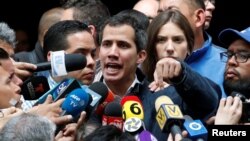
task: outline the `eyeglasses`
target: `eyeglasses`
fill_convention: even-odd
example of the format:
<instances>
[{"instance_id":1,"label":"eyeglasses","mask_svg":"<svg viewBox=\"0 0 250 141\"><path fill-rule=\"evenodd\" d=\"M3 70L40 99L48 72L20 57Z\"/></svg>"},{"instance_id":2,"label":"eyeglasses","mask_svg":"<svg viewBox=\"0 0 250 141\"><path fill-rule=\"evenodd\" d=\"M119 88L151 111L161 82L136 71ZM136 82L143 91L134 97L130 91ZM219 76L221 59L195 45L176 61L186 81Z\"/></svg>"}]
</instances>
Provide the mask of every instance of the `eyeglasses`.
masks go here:
<instances>
[{"instance_id":1,"label":"eyeglasses","mask_svg":"<svg viewBox=\"0 0 250 141\"><path fill-rule=\"evenodd\" d=\"M235 52L227 51L229 52L224 52L220 53L220 57L221 61L226 62L234 56L236 61L236 62L240 63L244 63L247 62L250 57L250 53L248 52L239 52L233 53Z\"/></svg>"},{"instance_id":2,"label":"eyeglasses","mask_svg":"<svg viewBox=\"0 0 250 141\"><path fill-rule=\"evenodd\" d=\"M209 2L214 5L215 5L215 0L204 0L204 3L206 7L209 3Z\"/></svg>"}]
</instances>

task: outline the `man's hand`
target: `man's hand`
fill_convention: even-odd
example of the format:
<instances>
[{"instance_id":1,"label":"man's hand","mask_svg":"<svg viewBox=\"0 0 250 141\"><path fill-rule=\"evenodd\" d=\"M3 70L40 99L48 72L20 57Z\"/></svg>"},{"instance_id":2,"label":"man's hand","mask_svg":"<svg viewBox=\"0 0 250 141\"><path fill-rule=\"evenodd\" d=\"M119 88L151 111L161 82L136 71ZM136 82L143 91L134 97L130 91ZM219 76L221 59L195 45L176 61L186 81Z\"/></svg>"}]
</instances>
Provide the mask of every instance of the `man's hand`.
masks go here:
<instances>
[{"instance_id":1,"label":"man's hand","mask_svg":"<svg viewBox=\"0 0 250 141\"><path fill-rule=\"evenodd\" d=\"M234 125L238 124L242 114L242 109L243 105L242 102L239 97L235 97L233 98L232 96L228 96L225 100L225 98L222 98L220 101L219 107L216 114L215 121L215 125Z\"/></svg>"},{"instance_id":2,"label":"man's hand","mask_svg":"<svg viewBox=\"0 0 250 141\"><path fill-rule=\"evenodd\" d=\"M31 77L33 73L30 71L28 70L36 70L37 68L37 66L33 64L24 62L17 62L12 59L11 59L15 67L15 74L20 78L23 80L29 77L30 75Z\"/></svg>"},{"instance_id":3,"label":"man's hand","mask_svg":"<svg viewBox=\"0 0 250 141\"><path fill-rule=\"evenodd\" d=\"M7 122L8 122L10 118L15 117L13 116L17 116L23 113L24 112L20 109L15 107L9 107L11 108L1 109L0 114L0 130L6 123Z\"/></svg>"},{"instance_id":4,"label":"man's hand","mask_svg":"<svg viewBox=\"0 0 250 141\"><path fill-rule=\"evenodd\" d=\"M56 124L63 124L68 123L72 120L72 116L70 115L60 116L60 115L62 111L61 106L65 98L60 99L54 103L51 95L49 95L44 103L31 108L28 112L35 114L36 114L40 115L45 116L51 120Z\"/></svg>"}]
</instances>

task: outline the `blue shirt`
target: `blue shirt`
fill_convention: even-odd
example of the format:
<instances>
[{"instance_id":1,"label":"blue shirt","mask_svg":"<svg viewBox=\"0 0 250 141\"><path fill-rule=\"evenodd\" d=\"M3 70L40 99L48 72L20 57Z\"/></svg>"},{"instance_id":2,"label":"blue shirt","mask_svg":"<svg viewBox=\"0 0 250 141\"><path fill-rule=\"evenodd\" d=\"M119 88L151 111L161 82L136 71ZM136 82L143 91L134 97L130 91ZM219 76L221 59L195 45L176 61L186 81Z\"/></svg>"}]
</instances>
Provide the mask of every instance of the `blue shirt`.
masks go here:
<instances>
[{"instance_id":1,"label":"blue shirt","mask_svg":"<svg viewBox=\"0 0 250 141\"><path fill-rule=\"evenodd\" d=\"M212 42L212 38L206 32L205 35L207 38L207 39L203 44L202 48L196 50L186 59L186 63L195 71L202 75L203 76L208 78L213 81L220 86L222 93L222 97L226 97L226 95L224 91L223 84L224 78L224 74L226 63L221 61L220 58L220 53L226 51L226 49L215 45Z\"/></svg>"}]
</instances>

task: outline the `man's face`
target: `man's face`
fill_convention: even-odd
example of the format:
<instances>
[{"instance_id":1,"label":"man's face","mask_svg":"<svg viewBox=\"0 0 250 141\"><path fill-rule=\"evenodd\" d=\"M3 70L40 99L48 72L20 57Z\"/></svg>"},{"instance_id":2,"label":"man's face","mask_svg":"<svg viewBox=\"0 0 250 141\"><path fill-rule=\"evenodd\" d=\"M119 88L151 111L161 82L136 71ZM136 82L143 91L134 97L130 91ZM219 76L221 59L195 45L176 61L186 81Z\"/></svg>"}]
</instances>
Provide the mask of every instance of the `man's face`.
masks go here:
<instances>
[{"instance_id":1,"label":"man's face","mask_svg":"<svg viewBox=\"0 0 250 141\"><path fill-rule=\"evenodd\" d=\"M81 31L83 32L79 32L71 34L67 37L68 45L70 46L64 51L68 54L73 53L80 53L84 55L86 57L87 61L86 67L81 70L73 71L68 73L67 76L68 77L77 79L85 85L90 85L92 82L94 78L95 74L95 61L94 59L95 55L96 47L93 36L88 32L86 31ZM62 81L62 79L58 80L56 81Z\"/></svg>"},{"instance_id":2,"label":"man's face","mask_svg":"<svg viewBox=\"0 0 250 141\"><path fill-rule=\"evenodd\" d=\"M195 14L195 9L191 9L191 5L190 7L187 2L184 0L160 0L159 12L164 11L168 9L175 9L180 11L188 20L193 30L195 29L194 27L195 25L195 21L196 23L197 18Z\"/></svg>"},{"instance_id":3,"label":"man's face","mask_svg":"<svg viewBox=\"0 0 250 141\"><path fill-rule=\"evenodd\" d=\"M21 90L19 86L13 83L12 79L11 81L11 76L4 68L0 66L0 108L7 108L11 106L19 106L21 105L20 100L21 97L20 92Z\"/></svg>"},{"instance_id":4,"label":"man's face","mask_svg":"<svg viewBox=\"0 0 250 141\"><path fill-rule=\"evenodd\" d=\"M246 95L249 95L247 96L249 99L250 95L250 62L249 58L246 62L241 63L237 62L237 61L234 55L232 57L228 59L224 76L224 88L227 94L229 94L233 91L237 91L242 93ZM238 53L249 55L250 55L250 44L240 39L238 39L231 44L228 49L229 52Z\"/></svg>"},{"instance_id":5,"label":"man's face","mask_svg":"<svg viewBox=\"0 0 250 141\"><path fill-rule=\"evenodd\" d=\"M204 0L206 10L205 11L206 18L205 21L205 29L208 29L210 25L211 19L212 21L212 17L213 15L212 14L215 9L215 0Z\"/></svg>"},{"instance_id":6,"label":"man's face","mask_svg":"<svg viewBox=\"0 0 250 141\"><path fill-rule=\"evenodd\" d=\"M101 44L99 58L100 56L101 65L104 78L106 83L121 84L121 83L125 85L129 83L132 83L135 78L135 72L138 64L142 61L141 57L141 52L137 53L137 51L135 41L135 32L133 28L131 26L127 25L115 26L115 27L107 25L106 25L103 32L102 40Z\"/></svg>"},{"instance_id":7,"label":"man's face","mask_svg":"<svg viewBox=\"0 0 250 141\"><path fill-rule=\"evenodd\" d=\"M1 67L7 71L9 73L11 81L15 84L19 86L21 86L23 83L23 81L18 77L17 76L15 73L15 67L10 57L9 59L5 59L1 60L0 59Z\"/></svg>"}]
</instances>

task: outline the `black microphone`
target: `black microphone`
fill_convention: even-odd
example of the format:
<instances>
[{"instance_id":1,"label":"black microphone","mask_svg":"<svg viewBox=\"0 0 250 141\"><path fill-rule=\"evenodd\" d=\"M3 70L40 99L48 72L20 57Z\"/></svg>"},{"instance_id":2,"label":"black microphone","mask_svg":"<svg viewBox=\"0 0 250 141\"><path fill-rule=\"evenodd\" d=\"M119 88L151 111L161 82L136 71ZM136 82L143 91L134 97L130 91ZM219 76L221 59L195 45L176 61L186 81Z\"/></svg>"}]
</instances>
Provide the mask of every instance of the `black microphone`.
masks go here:
<instances>
[{"instance_id":1,"label":"black microphone","mask_svg":"<svg viewBox=\"0 0 250 141\"><path fill-rule=\"evenodd\" d=\"M65 64L66 70L67 72L83 69L86 65L87 61L85 56L81 54L65 54ZM38 67L37 68L36 70L29 70L32 72L37 72L41 71L50 70L51 68L51 62L49 61L50 62L45 62L37 64L34 64Z\"/></svg>"},{"instance_id":2,"label":"black microphone","mask_svg":"<svg viewBox=\"0 0 250 141\"><path fill-rule=\"evenodd\" d=\"M247 100L246 96L238 92L234 91L231 93L232 98L233 97L234 97L236 96L240 98L242 102L243 105L242 110L242 115L240 121L242 123L250 122L250 111L249 113L250 109L250 105L249 101L248 103Z\"/></svg>"},{"instance_id":3,"label":"black microphone","mask_svg":"<svg viewBox=\"0 0 250 141\"><path fill-rule=\"evenodd\" d=\"M240 98L242 102L245 102L247 98L245 98L247 97L242 94L238 92L234 91L231 93L232 98L233 97L235 97L236 96Z\"/></svg>"},{"instance_id":4,"label":"black microphone","mask_svg":"<svg viewBox=\"0 0 250 141\"><path fill-rule=\"evenodd\" d=\"M100 104L102 104L107 97L108 95L108 89L106 85L104 83L100 82L96 82L92 83L89 87L84 85L81 86L84 91L85 91L91 96L92 100L92 101L86 110L89 113L93 113L91 112L96 111L97 107L98 108Z\"/></svg>"},{"instance_id":5,"label":"black microphone","mask_svg":"<svg viewBox=\"0 0 250 141\"><path fill-rule=\"evenodd\" d=\"M45 93L49 90L50 90L50 88L46 77L44 76L33 76L31 77L24 81L24 82L21 87L21 93L23 96L25 100L35 100L42 96Z\"/></svg>"},{"instance_id":6,"label":"black microphone","mask_svg":"<svg viewBox=\"0 0 250 141\"><path fill-rule=\"evenodd\" d=\"M104 110L104 112L102 118L102 124L103 126L108 125L113 125L120 129L122 132L123 128L123 123L122 112L122 108L120 104L116 102L111 102L107 104Z\"/></svg>"}]
</instances>

